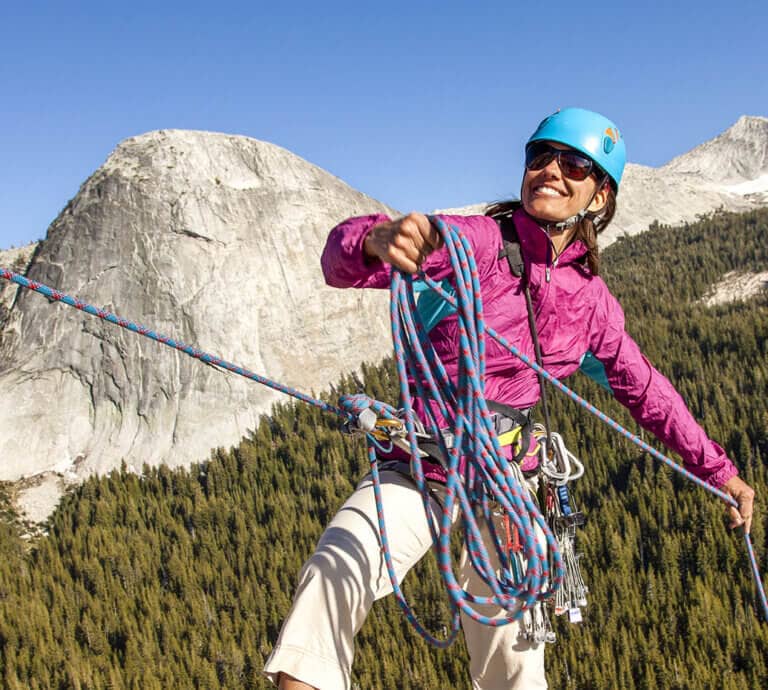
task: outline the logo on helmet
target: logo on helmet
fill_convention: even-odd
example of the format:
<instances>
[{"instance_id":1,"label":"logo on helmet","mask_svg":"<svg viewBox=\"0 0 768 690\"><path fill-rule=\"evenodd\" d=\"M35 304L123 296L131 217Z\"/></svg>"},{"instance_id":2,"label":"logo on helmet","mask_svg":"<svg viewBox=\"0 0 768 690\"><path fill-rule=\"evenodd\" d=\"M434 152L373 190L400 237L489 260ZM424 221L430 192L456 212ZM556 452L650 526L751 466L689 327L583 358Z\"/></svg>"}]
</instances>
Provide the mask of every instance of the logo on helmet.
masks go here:
<instances>
[{"instance_id":1,"label":"logo on helmet","mask_svg":"<svg viewBox=\"0 0 768 690\"><path fill-rule=\"evenodd\" d=\"M605 130L605 134L603 140L603 149L606 154L610 154L618 140L620 136L618 130L609 127Z\"/></svg>"}]
</instances>

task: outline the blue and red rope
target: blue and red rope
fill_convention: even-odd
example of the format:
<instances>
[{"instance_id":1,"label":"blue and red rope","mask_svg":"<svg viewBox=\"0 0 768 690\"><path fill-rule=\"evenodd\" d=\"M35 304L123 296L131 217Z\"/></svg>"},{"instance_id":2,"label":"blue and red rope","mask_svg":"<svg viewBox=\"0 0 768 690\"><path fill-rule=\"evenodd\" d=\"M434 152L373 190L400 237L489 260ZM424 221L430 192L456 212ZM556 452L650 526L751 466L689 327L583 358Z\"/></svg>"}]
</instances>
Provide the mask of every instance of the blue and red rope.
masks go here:
<instances>
[{"instance_id":1,"label":"blue and red rope","mask_svg":"<svg viewBox=\"0 0 768 690\"><path fill-rule=\"evenodd\" d=\"M391 320L396 361L405 415L398 415L391 406L359 396L343 396L339 408L84 302L1 267L0 277L182 352L194 358L245 377L355 423L365 409L371 408L378 418L404 422L411 453L412 474L423 498L426 514L430 516L430 494L421 461L414 422L413 401L409 380L413 383L426 415L426 428L438 442L447 464L446 498L437 527L430 521L438 564L454 610L448 639L436 639L419 623L402 594L391 559L381 495L376 449L380 444L372 433L368 432L368 450L374 484L383 551L396 599L420 635L440 648L450 645L458 631L460 611L485 625L500 626L520 617L523 611L552 596L562 582L564 566L553 535L515 469L501 454L484 396L485 336L490 336L579 405L665 464L732 506L739 507L733 498L700 480L575 393L484 323L479 281L470 245L457 229L434 218L451 258L455 275L456 297L451 296L424 274L417 276L457 309L460 338L459 372L456 381L450 380L418 319L411 277L393 270L391 289ZM504 575L512 571L507 550L491 527L491 541L503 574L494 569L473 510L477 506L489 521L489 495L509 516L522 540L525 568L516 579ZM488 597L472 596L457 584L451 559L450 534L459 518L465 529L465 546L474 567L492 592ZM749 534L744 535L752 571L766 620L768 616L768 604ZM475 606L491 604L507 612L505 616L489 617L479 613ZM450 448L445 442L438 419L447 421L454 437ZM546 542L549 558L542 547L541 538ZM431 402L440 414L436 417Z\"/></svg>"}]
</instances>

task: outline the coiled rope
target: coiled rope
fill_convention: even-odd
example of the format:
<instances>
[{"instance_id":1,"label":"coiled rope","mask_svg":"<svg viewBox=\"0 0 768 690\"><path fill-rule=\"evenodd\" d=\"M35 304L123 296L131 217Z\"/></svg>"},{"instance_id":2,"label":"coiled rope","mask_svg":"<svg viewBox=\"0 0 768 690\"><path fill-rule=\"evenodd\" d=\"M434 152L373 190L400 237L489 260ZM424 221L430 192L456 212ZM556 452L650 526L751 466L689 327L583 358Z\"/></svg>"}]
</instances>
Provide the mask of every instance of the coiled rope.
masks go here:
<instances>
[{"instance_id":1,"label":"coiled rope","mask_svg":"<svg viewBox=\"0 0 768 690\"><path fill-rule=\"evenodd\" d=\"M437 526L428 518L440 572L450 598L453 612L450 632L446 640L431 635L417 619L400 589L390 552L374 445L368 447L384 557L395 597L410 622L424 639L439 648L451 644L459 629L459 611L482 624L499 627L520 619L525 612L554 595L562 585L565 569L554 535L529 493L517 464L505 459L494 432L493 420L484 396L485 360L485 325L477 270L469 243L455 228L439 225L455 276L459 354L456 381L451 381L423 327L416 308L412 276L392 271L390 310L393 341L413 476L422 497L427 517L431 515L431 495L424 472L416 438L414 399L408 380L412 381L424 409L425 425L446 460L445 494ZM472 566L491 592L490 596L476 596L464 590L455 578L451 550L451 530L459 521L463 526L465 550ZM511 556L495 528L492 513L501 508L521 537L521 559ZM366 398L357 396L350 401L351 411L359 416L365 408ZM497 616L484 615L477 607L489 604L502 611ZM500 566L497 571L492 562L488 540ZM443 429L447 425L453 442L448 446ZM482 539L481 523L487 527L490 539ZM387 410L388 419L395 411Z\"/></svg>"},{"instance_id":2,"label":"coiled rope","mask_svg":"<svg viewBox=\"0 0 768 690\"><path fill-rule=\"evenodd\" d=\"M383 551L396 599L417 632L435 646L446 647L455 639L459 626L459 611L482 623L496 627L518 619L525 610L555 594L563 579L563 564L555 540L539 510L525 489L517 466L506 461L498 445L484 396L485 338L487 334L574 401L654 457L735 508L739 506L732 497L702 481L586 401L484 323L478 274L470 245L458 229L435 217L431 219L443 238L455 275L455 298L425 274L417 275L457 310L460 336L459 370L456 382L450 380L417 316L412 277L393 270L391 286L391 316L393 341L404 411L402 417L390 406L358 396L343 396L339 408L103 310L1 267L0 277L173 348L203 362L228 370L339 416L352 425L366 431ZM427 517L431 515L430 494L418 449L409 374L426 413L426 424L447 459L447 485L443 509L437 526L428 518L440 569L454 610L448 639L436 639L420 624L405 600L395 574L387 539L376 453L380 440L364 426L387 429L387 422L404 421L411 454L412 471L423 500ZM464 592L454 577L450 552L450 533L459 513L465 534L465 546L473 566L489 588L492 596L480 597ZM504 509L523 539L525 570L515 569L492 525L492 500ZM743 532L752 569L766 621L768 617L768 603L749 534ZM475 515L476 508L489 529L501 572L494 570ZM453 432L454 441L448 448L430 401ZM497 618L482 615L474 606L492 604L508 612ZM370 409L385 423L359 424L363 410ZM550 567L541 539L549 551Z\"/></svg>"}]
</instances>

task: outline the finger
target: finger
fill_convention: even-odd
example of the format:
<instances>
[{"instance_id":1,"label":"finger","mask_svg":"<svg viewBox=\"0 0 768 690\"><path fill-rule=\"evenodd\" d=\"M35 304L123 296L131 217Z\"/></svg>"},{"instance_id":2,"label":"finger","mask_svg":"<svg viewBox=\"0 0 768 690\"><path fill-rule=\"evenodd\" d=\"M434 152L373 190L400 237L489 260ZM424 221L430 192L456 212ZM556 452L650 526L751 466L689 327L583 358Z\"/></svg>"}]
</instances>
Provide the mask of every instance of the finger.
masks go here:
<instances>
[{"instance_id":1,"label":"finger","mask_svg":"<svg viewBox=\"0 0 768 690\"><path fill-rule=\"evenodd\" d=\"M436 224L428 220L429 222L429 227L428 232L425 238L430 247L434 250L440 249L443 243L443 239L438 229Z\"/></svg>"},{"instance_id":2,"label":"finger","mask_svg":"<svg viewBox=\"0 0 768 690\"><path fill-rule=\"evenodd\" d=\"M390 245L392 253L400 257L402 257L415 264L423 260L425 253L423 248L423 244L416 228L405 224L392 239Z\"/></svg>"},{"instance_id":3,"label":"finger","mask_svg":"<svg viewBox=\"0 0 768 690\"><path fill-rule=\"evenodd\" d=\"M753 514L753 501L749 499L740 504L739 513L744 525L745 533L749 534L750 532Z\"/></svg>"},{"instance_id":4,"label":"finger","mask_svg":"<svg viewBox=\"0 0 768 690\"><path fill-rule=\"evenodd\" d=\"M411 212L404 218L409 224L418 229L418 232L425 237L429 232L431 224L427 216L421 213Z\"/></svg>"},{"instance_id":5,"label":"finger","mask_svg":"<svg viewBox=\"0 0 768 690\"><path fill-rule=\"evenodd\" d=\"M754 491L744 491L741 496L739 502L739 513L744 523L745 531L746 535L750 533L753 514L754 502Z\"/></svg>"},{"instance_id":6,"label":"finger","mask_svg":"<svg viewBox=\"0 0 768 690\"><path fill-rule=\"evenodd\" d=\"M748 535L751 528L755 495L755 490L737 476L733 476L722 487L725 492L738 504L738 508L729 504L729 515L731 520L730 527L734 528L744 524L745 532Z\"/></svg>"},{"instance_id":7,"label":"finger","mask_svg":"<svg viewBox=\"0 0 768 690\"><path fill-rule=\"evenodd\" d=\"M399 235L410 242L417 251L423 251L427 248L428 244L427 238L429 234L430 225L429 222L423 214L412 213L403 218L401 222Z\"/></svg>"},{"instance_id":8,"label":"finger","mask_svg":"<svg viewBox=\"0 0 768 690\"><path fill-rule=\"evenodd\" d=\"M730 522L729 526L731 530L743 525L745 529L745 533L749 534L751 529L752 517L751 511L750 513L745 511L741 512L734 507L729 507L728 512L729 512Z\"/></svg>"},{"instance_id":9,"label":"finger","mask_svg":"<svg viewBox=\"0 0 768 690\"><path fill-rule=\"evenodd\" d=\"M419 266L416 260L417 256L413 256L399 247L394 245L390 245L383 260L389 263L394 267L406 273L413 274L419 270Z\"/></svg>"},{"instance_id":10,"label":"finger","mask_svg":"<svg viewBox=\"0 0 768 690\"><path fill-rule=\"evenodd\" d=\"M739 511L736 508L732 506L728 508L729 520L729 528L734 529L745 523Z\"/></svg>"},{"instance_id":11,"label":"finger","mask_svg":"<svg viewBox=\"0 0 768 690\"><path fill-rule=\"evenodd\" d=\"M404 231L407 231L415 246L422 253L425 258L436 249L442 245L442 239L439 232L429 218L423 214L415 213L411 213L403 219L404 223Z\"/></svg>"},{"instance_id":12,"label":"finger","mask_svg":"<svg viewBox=\"0 0 768 690\"><path fill-rule=\"evenodd\" d=\"M429 217L423 216L424 223L420 224L425 244L429 249L429 253L442 247L443 243L443 239L436 223L432 221Z\"/></svg>"},{"instance_id":13,"label":"finger","mask_svg":"<svg viewBox=\"0 0 768 690\"><path fill-rule=\"evenodd\" d=\"M442 243L442 238L435 224L430 218L422 214L412 214L413 220L418 227L423 247L427 249L427 254L439 248Z\"/></svg>"},{"instance_id":14,"label":"finger","mask_svg":"<svg viewBox=\"0 0 768 690\"><path fill-rule=\"evenodd\" d=\"M414 234L418 235L418 230L415 225L404 218L397 221L382 223L372 229L365 241L364 250L369 256L374 256L383 261L394 265L398 268L407 272L413 272L420 253L413 240Z\"/></svg>"}]
</instances>

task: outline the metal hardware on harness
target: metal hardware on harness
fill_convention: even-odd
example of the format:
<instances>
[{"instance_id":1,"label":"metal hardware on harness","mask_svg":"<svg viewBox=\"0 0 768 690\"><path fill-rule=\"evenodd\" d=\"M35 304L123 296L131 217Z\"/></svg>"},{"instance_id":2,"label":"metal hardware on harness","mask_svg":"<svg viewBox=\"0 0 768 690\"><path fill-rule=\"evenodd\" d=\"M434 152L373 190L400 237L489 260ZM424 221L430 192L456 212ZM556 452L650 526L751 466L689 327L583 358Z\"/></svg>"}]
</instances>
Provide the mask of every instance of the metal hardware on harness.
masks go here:
<instances>
[{"instance_id":1,"label":"metal hardware on harness","mask_svg":"<svg viewBox=\"0 0 768 690\"><path fill-rule=\"evenodd\" d=\"M547 447L547 439L543 437L544 429L534 429L534 434L541 434L541 455L540 476L542 484L541 490L544 497L545 515L553 531L565 565L565 575L562 587L555 593L555 615L569 614L570 623L582 622L581 608L587 605L586 597L588 590L582 576L579 561L580 557L576 550L576 527L581 526L585 523L584 515L575 509L566 484L583 476L584 467L580 460L567 449L559 433L550 432L551 449Z\"/></svg>"},{"instance_id":2,"label":"metal hardware on harness","mask_svg":"<svg viewBox=\"0 0 768 690\"><path fill-rule=\"evenodd\" d=\"M560 434L550 431L548 437L543 425L535 424L534 433L540 444L540 455L541 471L553 484L562 485L580 478L584 473L584 466L579 459L568 450Z\"/></svg>"},{"instance_id":3,"label":"metal hardware on harness","mask_svg":"<svg viewBox=\"0 0 768 690\"><path fill-rule=\"evenodd\" d=\"M410 454L411 449L409 444L404 416L405 412L401 409L395 411L394 417L378 417L372 408L363 408L355 418L348 421L342 426L345 433L355 433L372 436L376 441L387 441ZM496 404L488 407L494 411L497 407L507 408L504 412L496 411L491 414L499 445L503 447L518 444L518 450L513 459L518 462L524 455L527 448L527 441L530 437L529 429L532 425L528 422L527 411L521 411ZM414 417L415 435L418 443L420 457L430 458L441 465L445 464L437 440L425 431L424 426L418 418ZM454 435L449 429L443 429L441 435L447 449L452 449L454 445ZM507 416L507 409L515 413L515 417ZM385 451L391 452L391 447Z\"/></svg>"},{"instance_id":4,"label":"metal hardware on harness","mask_svg":"<svg viewBox=\"0 0 768 690\"><path fill-rule=\"evenodd\" d=\"M581 477L584 471L583 464L566 447L559 433L550 431L548 447L544 428L537 423L533 429L533 434L539 444L540 462L537 475L527 479L528 488L542 496L543 512L557 542L565 567L563 585L556 591L554 599L554 611L556 615L568 614L570 623L582 622L582 608L587 605L586 596L588 592L580 570L579 555L576 551L576 527L585 524L584 514L576 510L569 494L567 484ZM553 643L557 639L551 625L547 608L543 602L538 602L522 617L520 638L538 643L542 642ZM516 545L514 526L510 526L508 516L503 516L510 561L515 567L513 573L523 566Z\"/></svg>"},{"instance_id":5,"label":"metal hardware on harness","mask_svg":"<svg viewBox=\"0 0 768 690\"><path fill-rule=\"evenodd\" d=\"M538 603L524 614L521 627L523 631L519 637L537 643L552 643L556 642L556 635L552 627L546 607L540 602L536 602Z\"/></svg>"}]
</instances>

